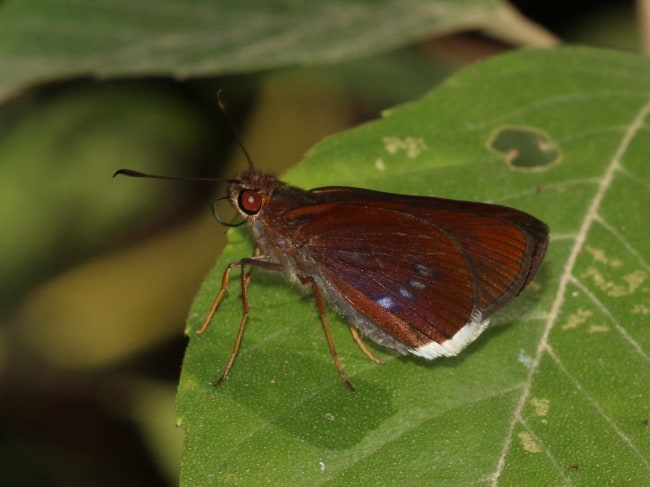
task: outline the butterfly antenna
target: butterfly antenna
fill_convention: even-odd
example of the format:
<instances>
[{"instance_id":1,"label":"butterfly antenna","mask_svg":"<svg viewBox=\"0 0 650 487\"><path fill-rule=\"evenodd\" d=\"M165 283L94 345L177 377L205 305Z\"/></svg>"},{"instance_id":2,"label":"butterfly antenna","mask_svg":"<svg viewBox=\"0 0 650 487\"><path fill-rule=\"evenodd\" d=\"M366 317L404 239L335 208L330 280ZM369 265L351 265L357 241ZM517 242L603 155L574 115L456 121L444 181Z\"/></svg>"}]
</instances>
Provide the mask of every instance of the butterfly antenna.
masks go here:
<instances>
[{"instance_id":1,"label":"butterfly antenna","mask_svg":"<svg viewBox=\"0 0 650 487\"><path fill-rule=\"evenodd\" d=\"M225 116L234 134L238 144L242 150L248 162L250 171L255 169L251 156L243 143L242 138L238 129L234 122L223 97L223 91L221 88L217 93L219 107L222 112Z\"/></svg>"},{"instance_id":2,"label":"butterfly antenna","mask_svg":"<svg viewBox=\"0 0 650 487\"><path fill-rule=\"evenodd\" d=\"M129 169L119 169L113 174L113 178L119 175L123 175L133 177L156 179L178 181L201 182L208 182L212 183L219 182L238 182L238 179L231 179L212 177L196 177L174 176L165 176L145 173Z\"/></svg>"}]
</instances>

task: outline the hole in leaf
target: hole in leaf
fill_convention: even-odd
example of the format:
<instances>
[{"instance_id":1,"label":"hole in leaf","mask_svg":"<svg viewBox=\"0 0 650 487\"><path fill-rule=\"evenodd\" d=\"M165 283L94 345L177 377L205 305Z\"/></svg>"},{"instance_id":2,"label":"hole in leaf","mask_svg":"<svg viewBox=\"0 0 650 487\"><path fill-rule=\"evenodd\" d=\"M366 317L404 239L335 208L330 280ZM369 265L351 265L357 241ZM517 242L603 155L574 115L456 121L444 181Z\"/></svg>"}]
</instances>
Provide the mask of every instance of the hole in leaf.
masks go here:
<instances>
[{"instance_id":1,"label":"hole in leaf","mask_svg":"<svg viewBox=\"0 0 650 487\"><path fill-rule=\"evenodd\" d=\"M490 139L488 148L503 157L512 168L523 170L541 170L559 162L560 158L560 152L555 146L548 135L541 130L528 126L520 126L516 127L504 127L498 130Z\"/></svg>"}]
</instances>

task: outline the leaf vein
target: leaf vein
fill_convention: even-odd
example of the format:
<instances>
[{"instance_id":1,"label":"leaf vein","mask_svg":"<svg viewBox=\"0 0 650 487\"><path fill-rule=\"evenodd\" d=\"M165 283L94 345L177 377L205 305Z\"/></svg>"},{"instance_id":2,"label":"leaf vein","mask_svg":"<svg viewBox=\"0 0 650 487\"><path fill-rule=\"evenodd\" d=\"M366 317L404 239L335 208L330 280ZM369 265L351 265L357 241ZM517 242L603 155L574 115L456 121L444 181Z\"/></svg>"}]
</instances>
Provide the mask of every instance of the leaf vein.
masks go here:
<instances>
[{"instance_id":1,"label":"leaf vein","mask_svg":"<svg viewBox=\"0 0 650 487\"><path fill-rule=\"evenodd\" d=\"M564 303L568 285L572 280L573 271L579 256L585 247L590 229L598 217L598 211L613 181L615 173L622 167L620 162L635 136L644 127L644 122L650 113L650 99L647 99L630 123L599 182L598 188L589 205L583 219L560 278L556 295L553 301L546 325L538 346L519 400L514 409L512 418L505 436L501 454L497 460L495 470L491 478L491 485L496 486L505 467L507 455L510 449L516 424L521 420L521 414L531 392L533 379L539 368L542 356L546 349L551 354L548 338L560 315L560 311ZM639 454L638 450L617 427L613 425L619 434L628 441L631 447ZM644 459L644 463L650 467L648 461ZM596 403L595 407L600 411Z\"/></svg>"}]
</instances>

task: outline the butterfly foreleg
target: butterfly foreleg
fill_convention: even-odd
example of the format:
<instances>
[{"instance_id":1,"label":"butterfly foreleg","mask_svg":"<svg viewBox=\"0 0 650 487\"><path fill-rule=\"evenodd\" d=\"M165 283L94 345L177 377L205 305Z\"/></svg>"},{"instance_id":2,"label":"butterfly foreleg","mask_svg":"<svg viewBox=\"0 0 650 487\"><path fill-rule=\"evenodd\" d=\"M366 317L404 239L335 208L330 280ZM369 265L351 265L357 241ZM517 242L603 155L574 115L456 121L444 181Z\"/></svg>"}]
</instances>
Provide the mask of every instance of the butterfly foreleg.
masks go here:
<instances>
[{"instance_id":1,"label":"butterfly foreleg","mask_svg":"<svg viewBox=\"0 0 650 487\"><path fill-rule=\"evenodd\" d=\"M254 266L261 267L273 271L282 271L281 264L269 261L267 256L256 255L255 257L245 258L228 264L223 274L220 289L212 304L208 313L201 326L196 332L198 334L204 333L211 321L223 297L228 290L231 270L235 267L241 267L240 279L241 285L242 315L236 339L228 362L224 368L221 375L214 385L216 388L226 379L232 367L237 356L242 339L249 312L248 295L248 288L251 278L251 271L246 272L244 267L249 266L250 270Z\"/></svg>"}]
</instances>

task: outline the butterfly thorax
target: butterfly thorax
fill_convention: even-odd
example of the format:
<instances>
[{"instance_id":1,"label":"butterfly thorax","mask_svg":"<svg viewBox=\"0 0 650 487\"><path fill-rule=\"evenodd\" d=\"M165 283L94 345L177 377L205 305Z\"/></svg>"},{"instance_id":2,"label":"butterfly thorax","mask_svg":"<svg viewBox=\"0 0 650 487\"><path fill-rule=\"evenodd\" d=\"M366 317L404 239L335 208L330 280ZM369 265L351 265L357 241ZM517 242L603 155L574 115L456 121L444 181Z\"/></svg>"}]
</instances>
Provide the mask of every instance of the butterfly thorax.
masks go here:
<instances>
[{"instance_id":1,"label":"butterfly thorax","mask_svg":"<svg viewBox=\"0 0 650 487\"><path fill-rule=\"evenodd\" d=\"M300 222L293 219L284 218L287 213L310 204L310 192L284 183L271 175L259 172L249 171L229 184L229 197L233 205L250 226L255 241L266 261L280 264L292 282L300 285L305 284L305 277L311 273L304 268L305 256L300 253L304 243L297 239L295 231Z\"/></svg>"}]
</instances>

